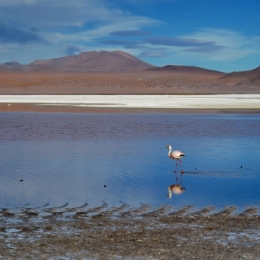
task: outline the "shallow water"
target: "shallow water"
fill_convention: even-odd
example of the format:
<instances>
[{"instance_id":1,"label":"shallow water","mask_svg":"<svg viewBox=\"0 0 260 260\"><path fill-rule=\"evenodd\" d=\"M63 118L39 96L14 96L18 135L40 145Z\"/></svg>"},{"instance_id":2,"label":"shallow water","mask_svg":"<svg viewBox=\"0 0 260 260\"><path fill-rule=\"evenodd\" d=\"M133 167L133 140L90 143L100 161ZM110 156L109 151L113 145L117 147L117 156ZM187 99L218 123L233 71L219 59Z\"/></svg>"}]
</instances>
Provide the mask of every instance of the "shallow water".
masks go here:
<instances>
[{"instance_id":1,"label":"shallow water","mask_svg":"<svg viewBox=\"0 0 260 260\"><path fill-rule=\"evenodd\" d=\"M149 204L154 207L158 207L164 204L170 204L175 207L182 207L186 205L201 207L212 205L219 207L234 205L240 208L250 205L258 207L260 203L260 115L256 114L84 114L62 113L0 113L0 208L20 207L26 205L33 207L39 207L47 203L51 206L59 206L67 203L71 206L79 206L87 202L93 206L98 206L105 202L112 206L125 202L134 207L143 204ZM168 159L166 145L170 144L188 155L182 159L184 172L181 185L186 189L181 195L172 194L171 198L167 197L169 185L176 184L176 177L174 173L175 161ZM178 183L181 176L178 172Z\"/></svg>"}]
</instances>

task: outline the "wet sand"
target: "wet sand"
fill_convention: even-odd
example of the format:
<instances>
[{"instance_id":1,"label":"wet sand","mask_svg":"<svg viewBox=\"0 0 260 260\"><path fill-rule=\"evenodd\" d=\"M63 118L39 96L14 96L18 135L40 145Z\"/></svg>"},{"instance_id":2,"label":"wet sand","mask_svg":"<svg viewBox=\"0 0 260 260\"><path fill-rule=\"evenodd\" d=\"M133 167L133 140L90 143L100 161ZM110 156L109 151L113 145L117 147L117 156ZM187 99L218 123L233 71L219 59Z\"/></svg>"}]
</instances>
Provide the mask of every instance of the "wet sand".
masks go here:
<instances>
[{"instance_id":1,"label":"wet sand","mask_svg":"<svg viewBox=\"0 0 260 260\"><path fill-rule=\"evenodd\" d=\"M170 259L259 259L260 251L260 218L256 208L249 208L242 212L236 212L236 208L231 206L218 211L211 207L200 209L195 209L190 206L178 209L168 206L164 206L154 209L147 205L142 205L138 208L132 208L126 204L117 207L109 208L107 203L95 208L88 208L87 203L80 207L70 208L67 204L63 206L49 209L47 205L39 209L25 207L18 210L0 210L0 217L0 254L3 259L47 259L51 257L57 259Z\"/></svg>"}]
</instances>

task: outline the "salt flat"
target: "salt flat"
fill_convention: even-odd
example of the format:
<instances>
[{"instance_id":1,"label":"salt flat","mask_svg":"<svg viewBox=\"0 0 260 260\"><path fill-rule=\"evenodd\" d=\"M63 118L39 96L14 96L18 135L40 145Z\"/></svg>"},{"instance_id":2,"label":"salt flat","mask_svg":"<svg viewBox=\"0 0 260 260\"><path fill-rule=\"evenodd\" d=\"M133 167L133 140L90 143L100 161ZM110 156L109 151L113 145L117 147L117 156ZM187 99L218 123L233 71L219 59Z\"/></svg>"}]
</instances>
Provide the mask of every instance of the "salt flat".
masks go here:
<instances>
[{"instance_id":1,"label":"salt flat","mask_svg":"<svg viewBox=\"0 0 260 260\"><path fill-rule=\"evenodd\" d=\"M23 103L48 106L62 106L85 107L95 107L106 108L110 107L117 108L160 108L193 109L260 109L260 94L218 94L214 95L0 95L0 103L17 104L25 104Z\"/></svg>"}]
</instances>

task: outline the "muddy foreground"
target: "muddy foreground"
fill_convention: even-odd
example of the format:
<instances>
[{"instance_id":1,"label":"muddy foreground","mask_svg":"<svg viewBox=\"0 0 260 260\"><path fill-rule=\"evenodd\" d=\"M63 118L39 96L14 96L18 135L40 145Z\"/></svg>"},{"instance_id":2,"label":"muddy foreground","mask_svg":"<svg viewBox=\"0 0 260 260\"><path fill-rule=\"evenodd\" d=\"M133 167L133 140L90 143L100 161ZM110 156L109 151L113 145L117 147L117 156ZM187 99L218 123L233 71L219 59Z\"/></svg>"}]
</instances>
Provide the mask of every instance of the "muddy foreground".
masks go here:
<instances>
[{"instance_id":1,"label":"muddy foreground","mask_svg":"<svg viewBox=\"0 0 260 260\"><path fill-rule=\"evenodd\" d=\"M17 210L0 210L0 259L7 259L131 259L260 259L260 218L256 208L249 208L242 212L236 213L236 207L228 207L218 211L211 207L198 210L189 206L175 210L170 206L164 206L158 209L152 209L147 205L142 205L138 208L130 208L126 203L118 207L109 208L106 204L96 208L88 208L87 204L76 208L69 208L65 205L61 207L53 208L44 207L39 209L25 208Z\"/></svg>"}]
</instances>

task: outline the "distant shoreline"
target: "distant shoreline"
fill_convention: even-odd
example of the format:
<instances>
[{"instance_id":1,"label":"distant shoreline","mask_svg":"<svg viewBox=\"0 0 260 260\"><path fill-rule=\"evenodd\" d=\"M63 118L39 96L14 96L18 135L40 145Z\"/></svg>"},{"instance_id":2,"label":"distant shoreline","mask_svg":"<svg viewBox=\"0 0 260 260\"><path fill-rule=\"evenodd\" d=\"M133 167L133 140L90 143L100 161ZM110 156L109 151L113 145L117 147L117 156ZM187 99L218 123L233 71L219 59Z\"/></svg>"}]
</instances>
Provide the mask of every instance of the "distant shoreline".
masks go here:
<instances>
[{"instance_id":1,"label":"distant shoreline","mask_svg":"<svg viewBox=\"0 0 260 260\"><path fill-rule=\"evenodd\" d=\"M203 110L212 111L232 111L251 112L255 113L260 112L260 94L220 94L208 95L203 95L0 95L0 111L28 111L61 110L76 110L84 112L93 111L121 111L130 112L147 111L168 112L174 111L198 112Z\"/></svg>"}]
</instances>

